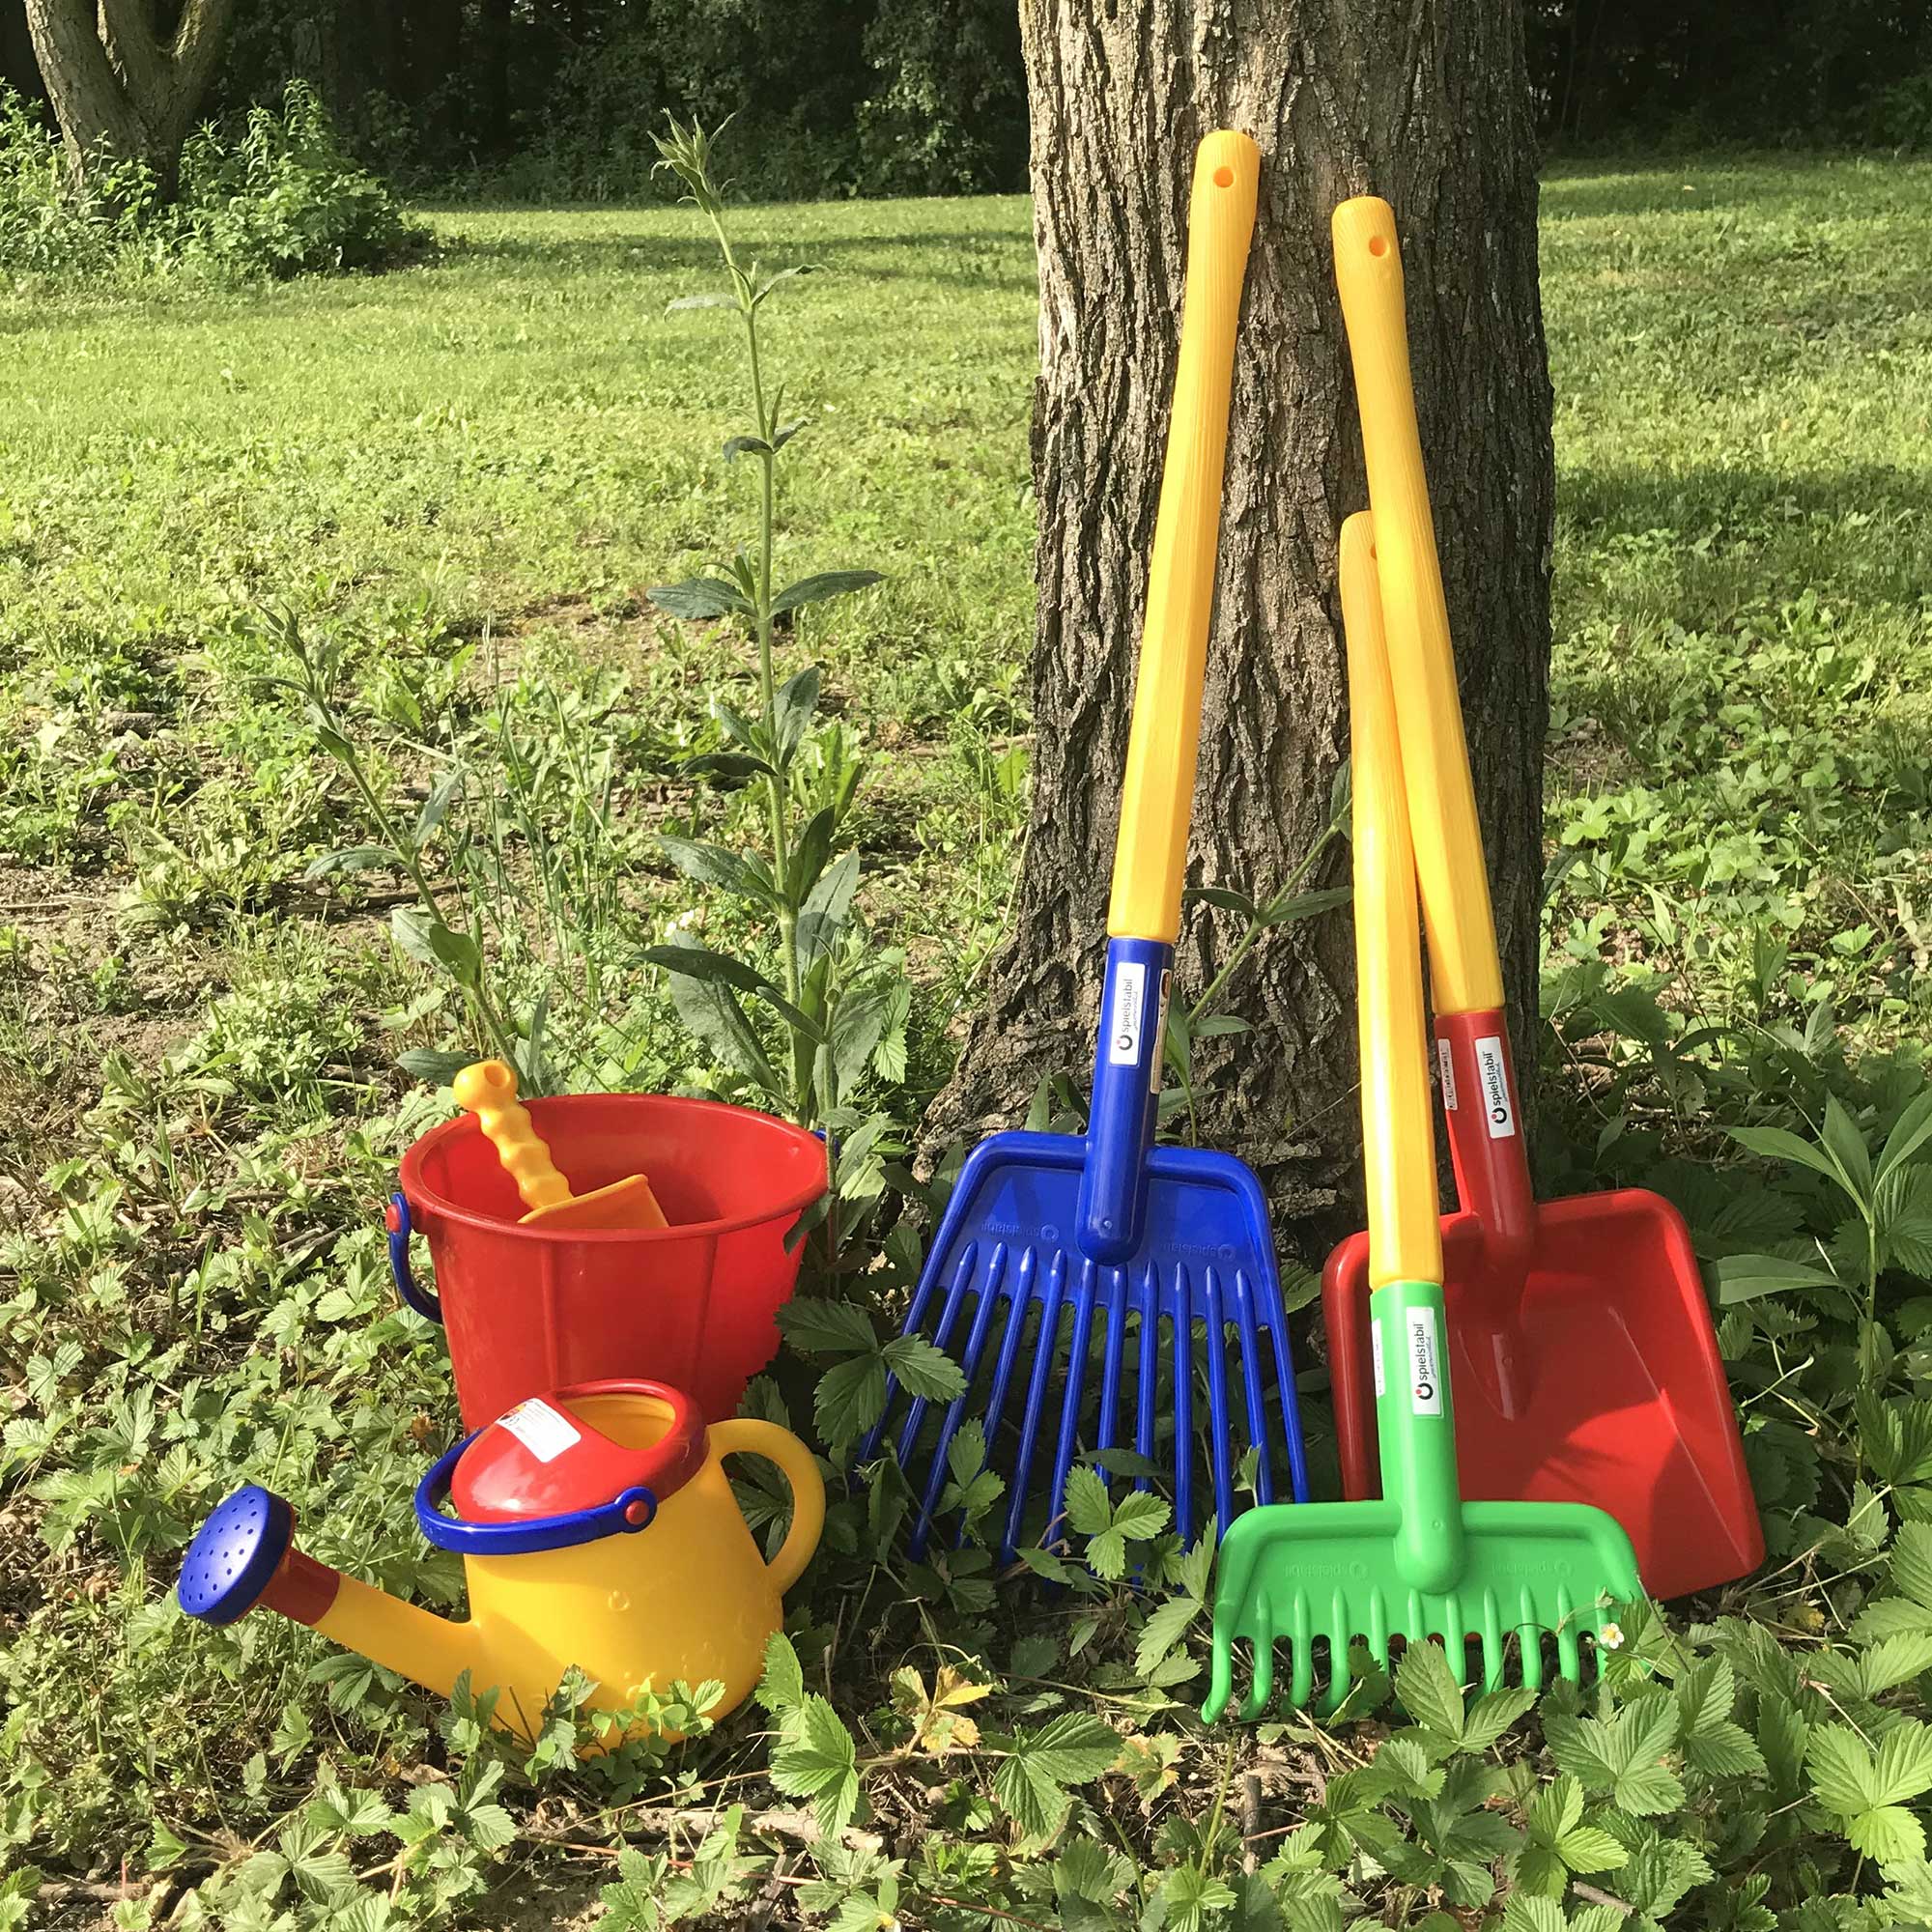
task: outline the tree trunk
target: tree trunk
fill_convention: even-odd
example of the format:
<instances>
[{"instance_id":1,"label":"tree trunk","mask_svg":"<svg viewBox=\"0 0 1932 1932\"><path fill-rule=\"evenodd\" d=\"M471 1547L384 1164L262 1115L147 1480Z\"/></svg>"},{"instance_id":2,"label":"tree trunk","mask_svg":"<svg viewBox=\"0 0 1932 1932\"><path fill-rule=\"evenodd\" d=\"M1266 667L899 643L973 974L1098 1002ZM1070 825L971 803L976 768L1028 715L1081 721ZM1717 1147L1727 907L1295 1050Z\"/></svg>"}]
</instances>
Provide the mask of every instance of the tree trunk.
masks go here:
<instances>
[{"instance_id":1,"label":"tree trunk","mask_svg":"<svg viewBox=\"0 0 1932 1932\"><path fill-rule=\"evenodd\" d=\"M1338 200L1370 190L1390 199L1401 226L1421 424L1512 1000L1520 1027L1533 1024L1553 485L1551 405L1537 283L1535 155L1518 0L1414 8L1378 0L1025 1L1042 346L1033 441L1038 518L1033 806L1012 926L934 1121L943 1137L1016 1121L1042 1071L1066 1067L1084 1084L1096 1019L1106 891L1179 327L1192 152L1201 134L1222 125L1251 132L1264 151L1261 201L1239 342L1188 883L1265 895L1280 887L1321 834L1347 736L1334 561L1343 515L1367 503L1346 342L1333 283L1328 216ZM1344 913L1271 932L1240 967L1230 991L1254 1032L1196 1055L1203 1141L1239 1152L1261 1173L1287 1241L1312 1257L1353 1214L1357 1142L1350 928ZM1182 934L1175 1000L1198 995L1241 935L1237 916L1197 904ZM1309 885L1347 881L1347 848L1337 842Z\"/></svg>"},{"instance_id":2,"label":"tree trunk","mask_svg":"<svg viewBox=\"0 0 1932 1932\"><path fill-rule=\"evenodd\" d=\"M176 30L164 43L157 34L152 0L26 0L26 17L35 51L73 167L81 175L101 152L145 160L155 169L164 195L173 193L182 149L217 59L234 0L184 0Z\"/></svg>"}]
</instances>

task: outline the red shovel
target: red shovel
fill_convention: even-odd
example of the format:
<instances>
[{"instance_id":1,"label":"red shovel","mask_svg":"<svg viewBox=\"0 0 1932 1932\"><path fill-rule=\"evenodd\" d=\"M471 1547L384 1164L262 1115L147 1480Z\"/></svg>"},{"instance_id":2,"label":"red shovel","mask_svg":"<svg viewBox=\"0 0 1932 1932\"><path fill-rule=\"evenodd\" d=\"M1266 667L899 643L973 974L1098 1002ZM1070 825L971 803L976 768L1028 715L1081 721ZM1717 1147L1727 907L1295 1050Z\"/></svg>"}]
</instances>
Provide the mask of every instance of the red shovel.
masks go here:
<instances>
[{"instance_id":1,"label":"red shovel","mask_svg":"<svg viewBox=\"0 0 1932 1932\"><path fill-rule=\"evenodd\" d=\"M1340 205L1333 218L1337 280L1353 360L1405 779L1429 946L1439 1077L1462 1211L1443 1217L1446 1310L1463 1493L1470 1499L1588 1502L1609 1511L1631 1536L1646 1589L1661 1600L1715 1587L1756 1569L1765 1548L1704 1288L1685 1222L1662 1196L1631 1189L1538 1204L1529 1180L1491 904L1409 379L1402 270L1392 213L1385 201L1364 196ZM1367 1235L1356 1234L1333 1252L1324 1270L1323 1304L1345 1495L1357 1500L1378 1494Z\"/></svg>"}]
</instances>

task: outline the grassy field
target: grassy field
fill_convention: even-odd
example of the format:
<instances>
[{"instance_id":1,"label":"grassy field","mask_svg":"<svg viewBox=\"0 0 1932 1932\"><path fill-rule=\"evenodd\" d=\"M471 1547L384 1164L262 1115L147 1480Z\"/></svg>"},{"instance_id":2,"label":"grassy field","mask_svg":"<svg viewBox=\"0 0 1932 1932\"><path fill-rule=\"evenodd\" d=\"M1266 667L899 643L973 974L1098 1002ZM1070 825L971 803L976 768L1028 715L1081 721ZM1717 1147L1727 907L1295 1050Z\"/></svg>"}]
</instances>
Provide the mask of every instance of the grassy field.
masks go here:
<instances>
[{"instance_id":1,"label":"grassy field","mask_svg":"<svg viewBox=\"0 0 1932 1932\"><path fill-rule=\"evenodd\" d=\"M1239 1874L1230 1760L1179 1709L1199 1692L1200 1619L1155 1645L1128 1590L1050 1599L1019 1640L971 1569L829 1566L793 1631L865 1755L867 1839L753 1868L761 1840L643 1829L636 1804L770 1804L759 1727L742 1717L654 1770L508 1756L398 1684L328 1666L324 1645L264 1618L224 1636L177 1618L166 1596L191 1526L244 1473L296 1492L317 1555L446 1600L454 1573L423 1562L401 1498L454 1419L440 1343L394 1304L374 1216L400 1148L443 1109L392 1068L399 1050L454 1043L457 998L387 941L392 877L310 878L316 854L364 838L354 793L285 684L296 668L269 607L339 660L341 701L382 784L407 799L461 765L482 849L509 747L567 752L509 784L559 859L491 924L520 987L615 988L557 1022L566 1071L584 1081L689 1085L710 1073L656 991L620 966L689 904L653 835L701 818L680 760L718 742L706 695L752 679L702 636L648 615L643 589L713 565L748 535L746 469L717 459L743 413L727 320L665 304L717 279L688 211L440 213L440 261L374 281L0 297L0 1188L6 1204L8 1426L1 1460L1 1924L547 1925L607 1898L613 1926L757 1909L849 1926L1037 1924L1235 1923L1209 1874ZM1906 1450L1932 1435L1915 1308L1932 1277L1932 1198L1904 1187L1865 1280L1824 1180L1697 1166L1730 1125L1815 1122L1831 1094L1874 1147L1910 1106L1932 988L1932 167L1861 162L1708 164L1549 180L1543 241L1560 470L1555 707L1549 760L1551 1175L1650 1179L1686 1199L1708 1259L1826 1272L1725 1316L1781 1578L1745 1611L1787 1647L1841 1632L1925 1478ZM1014 200L747 210L738 234L769 266L818 265L771 307L772 353L805 422L781 512L781 571L876 567L885 583L803 615L785 651L824 665L828 711L869 765L859 819L874 933L907 952L918 986L900 1110L944 1071L944 1023L999 930L1024 810L1035 293L1027 208ZM1092 1737L1039 1775L1094 1851L1056 1869L1006 1773L1030 1726L1100 1712L1127 1738L1125 1770L1102 1788ZM1776 1911L1830 1883L1878 1883L1837 1839L1721 1852L1716 1821L1737 1799L1713 1782L1694 1847L1712 1898L1768 1873ZM1264 1849L1275 1900L1361 1898L1398 1922L1465 1897L1439 1872L1391 1880L1301 1837ZM1240 1759L1283 1832L1365 1746L1277 1731ZM975 1713L1001 1749L935 1755L926 1685L982 1656L1005 1676ZM808 1429L810 1371L790 1365L783 1391Z\"/></svg>"}]
</instances>

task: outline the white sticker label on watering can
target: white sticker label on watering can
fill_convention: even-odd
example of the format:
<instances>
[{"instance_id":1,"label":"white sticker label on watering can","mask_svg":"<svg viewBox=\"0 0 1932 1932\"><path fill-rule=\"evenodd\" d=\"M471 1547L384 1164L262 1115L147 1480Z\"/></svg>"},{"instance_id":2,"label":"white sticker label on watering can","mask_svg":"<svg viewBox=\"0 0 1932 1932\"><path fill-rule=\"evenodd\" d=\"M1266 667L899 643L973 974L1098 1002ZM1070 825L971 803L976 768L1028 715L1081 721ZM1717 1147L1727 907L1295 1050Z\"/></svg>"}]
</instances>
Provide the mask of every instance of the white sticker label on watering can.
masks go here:
<instances>
[{"instance_id":1,"label":"white sticker label on watering can","mask_svg":"<svg viewBox=\"0 0 1932 1932\"><path fill-rule=\"evenodd\" d=\"M1456 1111L1458 1105L1452 1047L1448 1039L1439 1037L1436 1042L1439 1085L1445 1111Z\"/></svg>"},{"instance_id":2,"label":"white sticker label on watering can","mask_svg":"<svg viewBox=\"0 0 1932 1932\"><path fill-rule=\"evenodd\" d=\"M582 1439L581 1432L562 1414L539 1399L530 1399L522 1403L499 1418L499 1425L513 1434L539 1462L548 1463Z\"/></svg>"},{"instance_id":3,"label":"white sticker label on watering can","mask_svg":"<svg viewBox=\"0 0 1932 1932\"><path fill-rule=\"evenodd\" d=\"M1411 1413L1418 1415L1440 1416L1443 1412L1442 1391L1439 1365L1436 1324L1434 1310L1427 1308L1413 1308L1406 1311L1408 1350L1407 1365L1411 1380Z\"/></svg>"},{"instance_id":4,"label":"white sticker label on watering can","mask_svg":"<svg viewBox=\"0 0 1932 1932\"><path fill-rule=\"evenodd\" d=\"M1109 1065L1135 1065L1140 1055L1147 968L1139 961L1126 961L1120 965L1115 976L1112 1009L1107 1017Z\"/></svg>"},{"instance_id":5,"label":"white sticker label on watering can","mask_svg":"<svg viewBox=\"0 0 1932 1932\"><path fill-rule=\"evenodd\" d=\"M1484 1037L1476 1039L1474 1045L1484 1104L1491 1138L1506 1138L1515 1135L1516 1126L1503 1042L1499 1037Z\"/></svg>"}]
</instances>

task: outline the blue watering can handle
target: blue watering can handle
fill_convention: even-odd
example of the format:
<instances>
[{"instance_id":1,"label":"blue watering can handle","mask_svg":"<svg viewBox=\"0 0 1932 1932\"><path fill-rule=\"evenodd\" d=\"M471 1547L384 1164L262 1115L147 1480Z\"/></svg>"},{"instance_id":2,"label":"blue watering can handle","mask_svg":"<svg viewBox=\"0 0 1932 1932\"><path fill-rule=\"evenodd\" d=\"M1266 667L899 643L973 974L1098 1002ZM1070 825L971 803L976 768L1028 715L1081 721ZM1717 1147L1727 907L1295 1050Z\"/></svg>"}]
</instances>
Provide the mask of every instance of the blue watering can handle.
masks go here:
<instances>
[{"instance_id":1,"label":"blue watering can handle","mask_svg":"<svg viewBox=\"0 0 1932 1932\"><path fill-rule=\"evenodd\" d=\"M627 1488L608 1503L590 1509L518 1521L476 1523L444 1515L440 1505L448 1494L458 1460L481 1432L472 1432L444 1453L418 1484L413 1501L419 1528L432 1546L465 1554L478 1556L524 1554L578 1546L614 1534L636 1533L649 1526L659 1509L656 1495L645 1487Z\"/></svg>"},{"instance_id":2,"label":"blue watering can handle","mask_svg":"<svg viewBox=\"0 0 1932 1932\"><path fill-rule=\"evenodd\" d=\"M410 1256L410 1242L412 1231L411 1212L405 1195L399 1191L391 1195L386 1215L388 1246L392 1272L398 1292L405 1303L424 1319L441 1324L443 1320L439 1298L432 1293L420 1287L414 1280Z\"/></svg>"}]
</instances>

